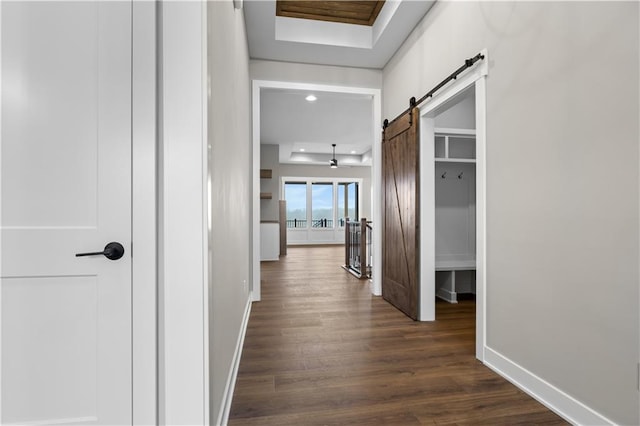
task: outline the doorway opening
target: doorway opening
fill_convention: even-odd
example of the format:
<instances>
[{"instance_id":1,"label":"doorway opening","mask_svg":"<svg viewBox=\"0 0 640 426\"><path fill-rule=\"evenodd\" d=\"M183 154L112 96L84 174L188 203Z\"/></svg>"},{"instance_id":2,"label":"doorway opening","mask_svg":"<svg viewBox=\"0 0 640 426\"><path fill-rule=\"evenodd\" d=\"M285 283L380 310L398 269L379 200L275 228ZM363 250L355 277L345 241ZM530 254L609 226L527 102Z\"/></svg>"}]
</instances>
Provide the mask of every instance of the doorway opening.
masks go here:
<instances>
[{"instance_id":1,"label":"doorway opening","mask_svg":"<svg viewBox=\"0 0 640 426\"><path fill-rule=\"evenodd\" d=\"M476 170L475 147L475 98L473 90L467 89L454 99L454 104L434 117L434 138L432 147L434 154L434 179L435 263L435 297L450 303L458 303L458 299L475 300L476 288L475 274L476 270Z\"/></svg>"},{"instance_id":2,"label":"doorway opening","mask_svg":"<svg viewBox=\"0 0 640 426\"><path fill-rule=\"evenodd\" d=\"M309 184L303 177L316 176L310 184L312 201L308 199L301 217L293 217L295 227L288 229L286 203L282 208L281 228L287 228L285 235L306 233L328 241L328 234L335 240L344 238L344 231L340 231L340 221L345 219L344 214L356 209L358 215L374 221L379 218L380 205L376 196L379 192L381 105L380 89L272 81L254 80L252 89L253 127L253 177L252 263L251 296L253 301L261 300L261 227L265 226L264 212L269 210L269 205L285 201L286 191L284 183L280 178L287 177L287 182L302 184L289 190L301 189ZM359 111L367 123L370 147L362 152L345 140L341 143L335 139L348 137ZM273 112L293 107L296 102L311 102L317 113L307 126L298 126L302 120L306 104L300 104L286 115L287 121L279 124ZM365 109L351 108L342 115L335 109L322 113L329 98L339 98L367 104ZM321 142L312 140L315 132L328 128L336 132L341 122L339 118L345 118L344 130L335 134L332 140ZM314 210L314 189L319 197L316 204L321 205L320 193L331 193L331 199L340 198L329 207ZM270 138L269 134L276 129L290 129L294 125L300 130L299 137L294 137L294 132ZM380 284L375 278L370 283L370 292L380 295ZM380 247L375 247L373 251L374 266L380 267ZM358 204L352 206L351 194L355 195L355 187L347 184L358 182ZM330 155L338 158L338 169L329 167ZM354 162L368 165L366 174L353 171L364 168ZM270 97L274 102L274 107L266 107L262 104ZM323 151L332 149L332 143L337 143L336 154ZM312 102L308 98L310 93L314 94ZM323 119L329 119L329 123L321 124ZM268 162L264 157L270 153Z\"/></svg>"},{"instance_id":3,"label":"doorway opening","mask_svg":"<svg viewBox=\"0 0 640 426\"><path fill-rule=\"evenodd\" d=\"M462 298L475 300L475 357L484 361L486 304L485 284L486 280L486 168L485 164L486 140L486 91L487 59L477 67L461 77L421 107L420 136L420 185L421 189L420 208L421 213L420 294L420 321L431 321L436 319L436 299L455 304Z\"/></svg>"}]
</instances>

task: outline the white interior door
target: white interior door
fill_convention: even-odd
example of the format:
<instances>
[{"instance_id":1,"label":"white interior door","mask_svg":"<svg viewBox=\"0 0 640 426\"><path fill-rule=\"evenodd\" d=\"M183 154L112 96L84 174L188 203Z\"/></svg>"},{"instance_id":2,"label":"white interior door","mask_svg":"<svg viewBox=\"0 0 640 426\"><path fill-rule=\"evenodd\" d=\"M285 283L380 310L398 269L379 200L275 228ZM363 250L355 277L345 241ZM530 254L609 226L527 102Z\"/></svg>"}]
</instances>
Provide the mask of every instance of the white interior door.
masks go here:
<instances>
[{"instance_id":1,"label":"white interior door","mask_svg":"<svg viewBox=\"0 0 640 426\"><path fill-rule=\"evenodd\" d=\"M120 424L131 423L131 142L131 2L0 2L2 46L1 181L1 260L0 307L1 311L0 418L1 424ZM120 242L126 251L121 259L110 260L103 256L75 257L76 253L101 251L108 242Z\"/></svg>"}]
</instances>

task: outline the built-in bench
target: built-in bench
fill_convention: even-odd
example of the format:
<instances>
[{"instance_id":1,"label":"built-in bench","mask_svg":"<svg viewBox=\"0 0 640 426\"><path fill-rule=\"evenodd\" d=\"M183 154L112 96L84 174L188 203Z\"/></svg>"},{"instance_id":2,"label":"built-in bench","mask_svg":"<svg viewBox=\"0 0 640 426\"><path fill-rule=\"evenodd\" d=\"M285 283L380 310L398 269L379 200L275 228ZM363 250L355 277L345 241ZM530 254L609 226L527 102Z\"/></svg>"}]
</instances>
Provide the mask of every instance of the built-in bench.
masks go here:
<instances>
[{"instance_id":1,"label":"built-in bench","mask_svg":"<svg viewBox=\"0 0 640 426\"><path fill-rule=\"evenodd\" d=\"M436 274L436 296L450 303L457 303L457 293L468 293L475 294L476 290L476 281L475 277L476 267L476 260L436 260L435 266Z\"/></svg>"}]
</instances>

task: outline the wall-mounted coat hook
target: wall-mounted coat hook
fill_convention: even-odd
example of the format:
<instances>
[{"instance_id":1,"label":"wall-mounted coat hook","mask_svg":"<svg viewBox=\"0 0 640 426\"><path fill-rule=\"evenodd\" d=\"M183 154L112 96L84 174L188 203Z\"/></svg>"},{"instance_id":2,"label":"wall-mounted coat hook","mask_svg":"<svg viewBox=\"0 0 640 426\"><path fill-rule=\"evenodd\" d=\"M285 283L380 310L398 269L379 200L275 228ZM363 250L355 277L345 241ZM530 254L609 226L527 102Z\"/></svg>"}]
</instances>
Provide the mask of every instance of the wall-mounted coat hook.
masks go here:
<instances>
[{"instance_id":1,"label":"wall-mounted coat hook","mask_svg":"<svg viewBox=\"0 0 640 426\"><path fill-rule=\"evenodd\" d=\"M446 177L447 172L445 171L441 176L442 179L445 179Z\"/></svg>"},{"instance_id":2,"label":"wall-mounted coat hook","mask_svg":"<svg viewBox=\"0 0 640 426\"><path fill-rule=\"evenodd\" d=\"M458 179L462 179L463 175L463 172L460 172L458 175Z\"/></svg>"}]
</instances>

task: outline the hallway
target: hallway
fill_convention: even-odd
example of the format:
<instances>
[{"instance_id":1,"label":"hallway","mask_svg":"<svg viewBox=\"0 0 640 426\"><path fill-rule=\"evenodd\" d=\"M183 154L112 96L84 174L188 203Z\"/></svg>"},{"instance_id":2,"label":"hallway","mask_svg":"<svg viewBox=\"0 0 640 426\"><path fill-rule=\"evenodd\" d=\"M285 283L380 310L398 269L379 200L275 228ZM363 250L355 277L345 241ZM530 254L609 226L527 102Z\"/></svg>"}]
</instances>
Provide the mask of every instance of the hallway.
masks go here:
<instances>
[{"instance_id":1,"label":"hallway","mask_svg":"<svg viewBox=\"0 0 640 426\"><path fill-rule=\"evenodd\" d=\"M430 323L413 322L379 297L371 297L367 281L356 279L341 268L344 255L342 246L289 247L289 254L278 262L262 262L262 302L253 303L229 420L229 425L302 425L331 424L354 425L507 424L566 424L562 419L478 362L474 356L474 301L463 301L459 304L437 303L437 321Z\"/></svg>"}]
</instances>

